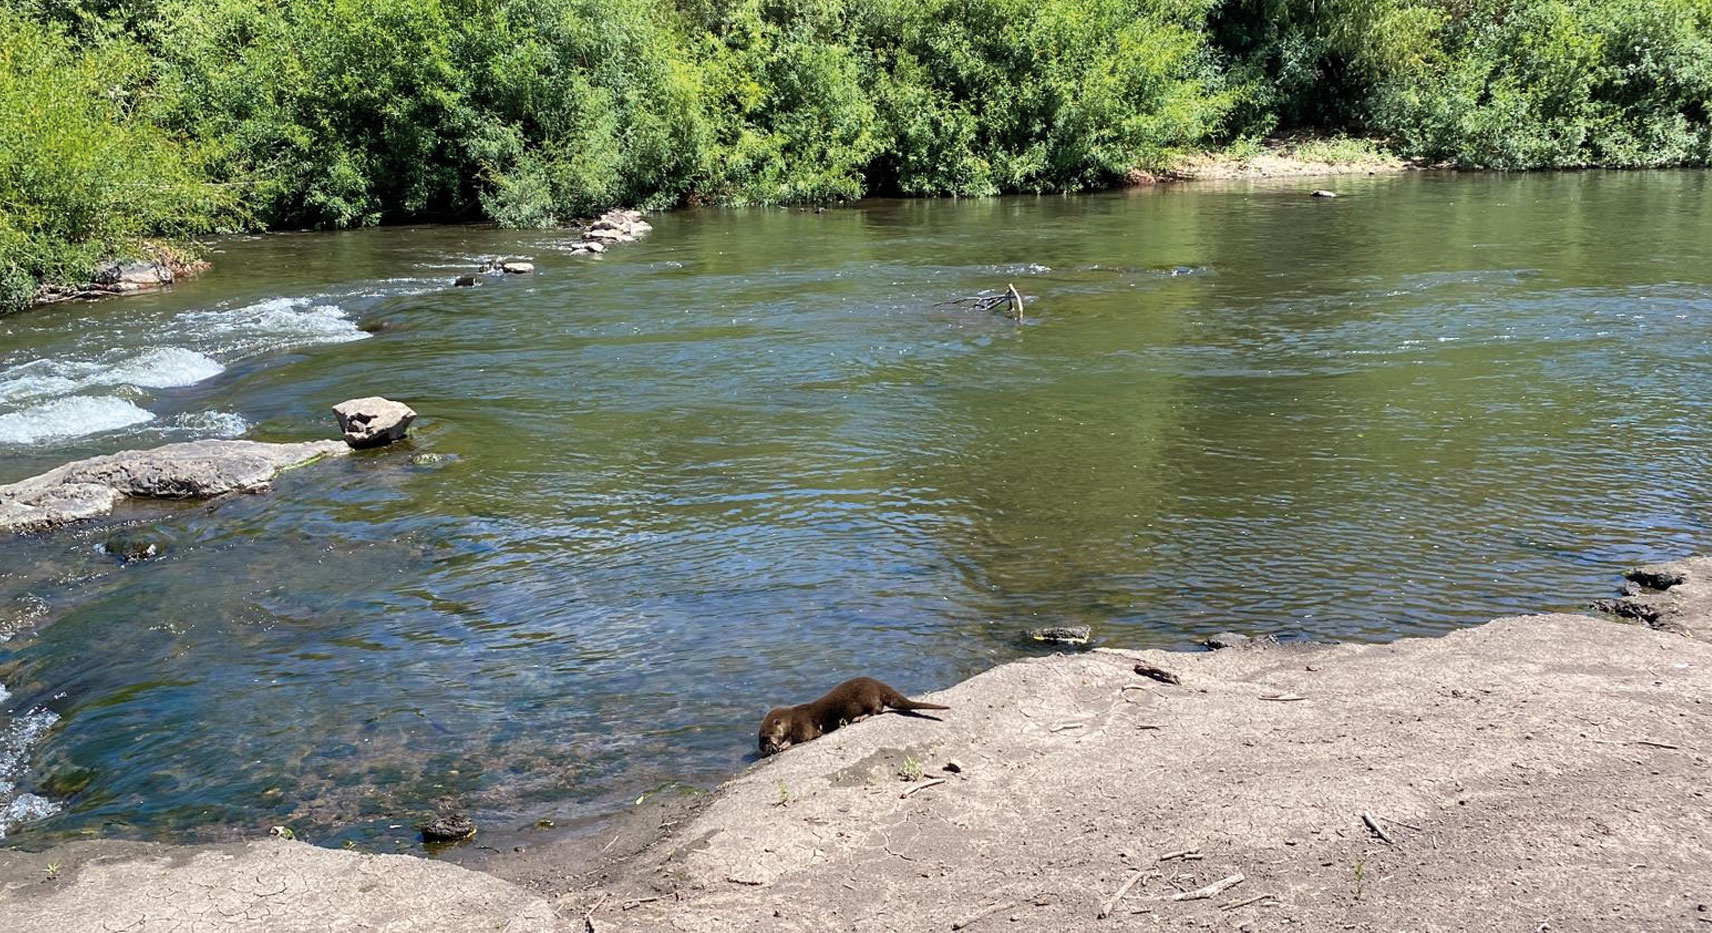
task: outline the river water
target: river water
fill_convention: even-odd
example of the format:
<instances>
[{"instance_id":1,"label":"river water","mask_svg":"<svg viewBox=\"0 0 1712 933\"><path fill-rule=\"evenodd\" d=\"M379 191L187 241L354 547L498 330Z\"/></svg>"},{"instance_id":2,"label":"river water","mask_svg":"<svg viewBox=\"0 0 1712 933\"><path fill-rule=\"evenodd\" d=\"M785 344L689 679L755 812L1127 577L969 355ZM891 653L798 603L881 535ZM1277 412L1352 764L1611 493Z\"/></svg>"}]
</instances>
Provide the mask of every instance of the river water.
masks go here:
<instances>
[{"instance_id":1,"label":"river water","mask_svg":"<svg viewBox=\"0 0 1712 933\"><path fill-rule=\"evenodd\" d=\"M1574 608L1610 589L1622 567L1706 548L1712 438L1712 216L1704 173L1344 178L1336 201L1306 198L1307 183L1200 185L1086 197L866 203L835 210L690 211L656 218L656 233L596 260L562 255L563 234L433 226L221 241L212 273L162 294L44 309L0 320L0 483L80 456L201 436L294 440L334 436L330 404L371 393L407 400L422 414L411 446L288 472L268 495L123 511L124 531L165 545L159 558L123 565L103 551L110 526L0 541L0 819L7 845L93 835L184 840L255 836L280 823L319 843L412 850L414 822L438 806L459 806L496 830L591 819L665 786L709 786L745 764L761 712L860 673L923 692L1035 650L1018 635L1031 624L1090 624L1104 644L1182 648L1221 630L1360 641L1439 633L1508 612ZM466 290L446 286L485 255L533 256L539 271ZM1030 300L1025 324L946 302L1012 283Z\"/></svg>"}]
</instances>

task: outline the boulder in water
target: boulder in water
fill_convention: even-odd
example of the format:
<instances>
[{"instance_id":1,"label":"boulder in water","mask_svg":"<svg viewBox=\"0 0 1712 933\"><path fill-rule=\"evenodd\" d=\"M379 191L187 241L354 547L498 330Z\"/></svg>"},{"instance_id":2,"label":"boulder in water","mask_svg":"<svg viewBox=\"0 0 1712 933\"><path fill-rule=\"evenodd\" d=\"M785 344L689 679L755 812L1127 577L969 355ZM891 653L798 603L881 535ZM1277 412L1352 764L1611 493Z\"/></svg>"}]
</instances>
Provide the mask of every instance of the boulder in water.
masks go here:
<instances>
[{"instance_id":1,"label":"boulder in water","mask_svg":"<svg viewBox=\"0 0 1712 933\"><path fill-rule=\"evenodd\" d=\"M432 820L419 828L425 842L443 844L463 841L473 837L477 831L476 824L465 815L454 813L448 813L437 816Z\"/></svg>"},{"instance_id":2,"label":"boulder in water","mask_svg":"<svg viewBox=\"0 0 1712 933\"><path fill-rule=\"evenodd\" d=\"M1055 644L1079 646L1088 644L1091 636L1091 627L1084 625L1073 625L1071 626L1054 626L1042 627L1029 630L1027 634L1032 640Z\"/></svg>"},{"instance_id":3,"label":"boulder in water","mask_svg":"<svg viewBox=\"0 0 1712 933\"><path fill-rule=\"evenodd\" d=\"M235 492L264 491L278 472L329 455L345 453L348 448L336 441L276 444L239 440L207 440L165 445L151 450L121 452L71 463L37 476L0 487L0 532L29 532L109 513L124 498L203 499Z\"/></svg>"},{"instance_id":4,"label":"boulder in water","mask_svg":"<svg viewBox=\"0 0 1712 933\"><path fill-rule=\"evenodd\" d=\"M533 263L524 261L507 261L501 264L501 269L504 273L511 274L529 274L534 271L534 267Z\"/></svg>"},{"instance_id":5,"label":"boulder in water","mask_svg":"<svg viewBox=\"0 0 1712 933\"><path fill-rule=\"evenodd\" d=\"M331 408L338 419L340 429L347 444L355 450L383 446L403 438L417 413L403 403L380 397L367 397L345 401Z\"/></svg>"},{"instance_id":6,"label":"boulder in water","mask_svg":"<svg viewBox=\"0 0 1712 933\"><path fill-rule=\"evenodd\" d=\"M1334 198L1338 197L1337 193L1324 189L1312 191L1310 196L1316 198Z\"/></svg>"},{"instance_id":7,"label":"boulder in water","mask_svg":"<svg viewBox=\"0 0 1712 933\"><path fill-rule=\"evenodd\" d=\"M479 284L479 280L475 274L465 274L457 278L454 282L454 287L473 287Z\"/></svg>"}]
</instances>

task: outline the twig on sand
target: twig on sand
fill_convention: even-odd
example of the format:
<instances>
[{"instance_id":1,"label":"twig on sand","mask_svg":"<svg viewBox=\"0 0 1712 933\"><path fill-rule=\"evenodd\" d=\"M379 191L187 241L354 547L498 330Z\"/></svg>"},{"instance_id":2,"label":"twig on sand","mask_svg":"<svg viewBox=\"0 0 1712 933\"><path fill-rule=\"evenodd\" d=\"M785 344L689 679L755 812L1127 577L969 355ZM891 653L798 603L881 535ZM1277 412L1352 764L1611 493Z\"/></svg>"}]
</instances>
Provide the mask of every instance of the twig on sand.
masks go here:
<instances>
[{"instance_id":1,"label":"twig on sand","mask_svg":"<svg viewBox=\"0 0 1712 933\"><path fill-rule=\"evenodd\" d=\"M1139 663L1134 666L1134 673L1168 684L1180 685L1181 681L1177 675L1160 667L1144 663Z\"/></svg>"},{"instance_id":2,"label":"twig on sand","mask_svg":"<svg viewBox=\"0 0 1712 933\"><path fill-rule=\"evenodd\" d=\"M988 906L955 922L951 926L951 930L961 930L990 915L1019 906L1019 901L1007 901Z\"/></svg>"},{"instance_id":3,"label":"twig on sand","mask_svg":"<svg viewBox=\"0 0 1712 933\"><path fill-rule=\"evenodd\" d=\"M1664 749L1679 750L1682 746L1648 739L1634 739L1632 744Z\"/></svg>"},{"instance_id":4,"label":"twig on sand","mask_svg":"<svg viewBox=\"0 0 1712 933\"><path fill-rule=\"evenodd\" d=\"M1362 820L1377 837L1388 844L1395 844L1395 840L1389 835L1370 811L1363 811L1361 815Z\"/></svg>"},{"instance_id":5,"label":"twig on sand","mask_svg":"<svg viewBox=\"0 0 1712 933\"><path fill-rule=\"evenodd\" d=\"M593 915L604 903L608 899L609 895L603 893L589 909L585 914L583 920L586 933L595 933L595 927L592 920Z\"/></svg>"},{"instance_id":6,"label":"twig on sand","mask_svg":"<svg viewBox=\"0 0 1712 933\"><path fill-rule=\"evenodd\" d=\"M1103 904L1097 915L1097 919L1103 919L1109 916L1116 905L1143 876L1143 871L1134 869L1129 877L1120 887L1114 895Z\"/></svg>"},{"instance_id":7,"label":"twig on sand","mask_svg":"<svg viewBox=\"0 0 1712 933\"><path fill-rule=\"evenodd\" d=\"M1265 701L1287 702L1302 701L1308 698L1300 694L1282 693L1277 694L1270 694L1260 695L1258 699Z\"/></svg>"},{"instance_id":8,"label":"twig on sand","mask_svg":"<svg viewBox=\"0 0 1712 933\"><path fill-rule=\"evenodd\" d=\"M658 901L662 898L656 896L633 899L628 901L621 906L621 911L628 911L637 908L643 904Z\"/></svg>"},{"instance_id":9,"label":"twig on sand","mask_svg":"<svg viewBox=\"0 0 1712 933\"><path fill-rule=\"evenodd\" d=\"M1135 728L1139 730L1161 730L1165 728L1165 724L1151 723L1136 723Z\"/></svg>"},{"instance_id":10,"label":"twig on sand","mask_svg":"<svg viewBox=\"0 0 1712 933\"><path fill-rule=\"evenodd\" d=\"M1064 722L1050 727L1049 731L1055 733L1071 729L1081 728L1086 724L1081 722Z\"/></svg>"},{"instance_id":11,"label":"twig on sand","mask_svg":"<svg viewBox=\"0 0 1712 933\"><path fill-rule=\"evenodd\" d=\"M1200 900L1213 897L1232 887L1236 886L1246 880L1244 875L1240 872L1200 888L1160 899L1175 901Z\"/></svg>"},{"instance_id":12,"label":"twig on sand","mask_svg":"<svg viewBox=\"0 0 1712 933\"><path fill-rule=\"evenodd\" d=\"M1271 893L1265 893L1242 900L1231 902L1221 905L1220 909L1226 911L1233 910L1269 899L1276 900L1276 896Z\"/></svg>"},{"instance_id":13,"label":"twig on sand","mask_svg":"<svg viewBox=\"0 0 1712 933\"><path fill-rule=\"evenodd\" d=\"M1200 860L1202 856L1198 847L1191 847L1166 853L1159 856L1158 861L1167 861L1180 858L1186 860Z\"/></svg>"},{"instance_id":14,"label":"twig on sand","mask_svg":"<svg viewBox=\"0 0 1712 933\"><path fill-rule=\"evenodd\" d=\"M948 779L942 778L937 778L914 784L900 794L900 798L906 798L923 789L940 784L946 783Z\"/></svg>"}]
</instances>

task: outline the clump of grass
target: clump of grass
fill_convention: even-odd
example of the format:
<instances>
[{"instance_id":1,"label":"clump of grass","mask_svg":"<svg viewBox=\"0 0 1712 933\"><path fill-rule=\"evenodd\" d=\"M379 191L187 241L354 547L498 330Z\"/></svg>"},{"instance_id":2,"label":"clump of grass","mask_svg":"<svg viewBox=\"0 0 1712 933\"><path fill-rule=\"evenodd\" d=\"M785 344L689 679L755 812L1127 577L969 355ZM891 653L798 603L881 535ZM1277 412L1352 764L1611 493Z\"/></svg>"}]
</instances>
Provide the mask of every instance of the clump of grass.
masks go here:
<instances>
[{"instance_id":1,"label":"clump of grass","mask_svg":"<svg viewBox=\"0 0 1712 933\"><path fill-rule=\"evenodd\" d=\"M1359 163L1383 160L1386 156L1373 141L1339 135L1331 138L1309 140L1298 145L1293 153L1296 158L1303 161L1339 164Z\"/></svg>"},{"instance_id":2,"label":"clump of grass","mask_svg":"<svg viewBox=\"0 0 1712 933\"><path fill-rule=\"evenodd\" d=\"M776 806L783 807L788 805L792 798L789 790L786 784L783 780L779 780L777 784L777 791L778 797L774 804Z\"/></svg>"},{"instance_id":3,"label":"clump of grass","mask_svg":"<svg viewBox=\"0 0 1712 933\"><path fill-rule=\"evenodd\" d=\"M919 761L913 756L906 756L898 768L898 774L901 780L908 782L920 780L923 775L923 769Z\"/></svg>"}]
</instances>

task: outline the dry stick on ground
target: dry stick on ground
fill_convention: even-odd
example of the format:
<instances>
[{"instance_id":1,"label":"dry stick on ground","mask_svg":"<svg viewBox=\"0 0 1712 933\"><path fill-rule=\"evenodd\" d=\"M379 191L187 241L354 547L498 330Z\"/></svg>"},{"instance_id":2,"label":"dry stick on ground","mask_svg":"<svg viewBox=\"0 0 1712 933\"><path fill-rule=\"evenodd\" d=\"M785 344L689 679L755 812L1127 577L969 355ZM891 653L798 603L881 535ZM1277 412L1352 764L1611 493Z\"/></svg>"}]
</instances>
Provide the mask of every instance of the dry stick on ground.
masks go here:
<instances>
[{"instance_id":1,"label":"dry stick on ground","mask_svg":"<svg viewBox=\"0 0 1712 933\"><path fill-rule=\"evenodd\" d=\"M1163 854L1158 857L1158 861L1166 861L1180 858L1192 860L1202 858L1198 847L1193 847Z\"/></svg>"},{"instance_id":2,"label":"dry stick on ground","mask_svg":"<svg viewBox=\"0 0 1712 933\"><path fill-rule=\"evenodd\" d=\"M1079 722L1067 722L1052 726L1049 731L1055 733L1071 729L1081 728L1086 724Z\"/></svg>"},{"instance_id":3,"label":"dry stick on ground","mask_svg":"<svg viewBox=\"0 0 1712 933\"><path fill-rule=\"evenodd\" d=\"M1648 739L1635 739L1632 744L1664 749L1679 750L1682 746Z\"/></svg>"},{"instance_id":4,"label":"dry stick on ground","mask_svg":"<svg viewBox=\"0 0 1712 933\"><path fill-rule=\"evenodd\" d=\"M1097 915L1097 919L1103 919L1109 916L1116 905L1128 892L1133 885L1142 878L1143 872L1139 869L1134 871L1113 896L1104 903Z\"/></svg>"},{"instance_id":5,"label":"dry stick on ground","mask_svg":"<svg viewBox=\"0 0 1712 933\"><path fill-rule=\"evenodd\" d=\"M1180 685L1181 681L1177 675L1165 669L1144 663L1139 663L1134 666L1134 673L1168 684Z\"/></svg>"},{"instance_id":6,"label":"dry stick on ground","mask_svg":"<svg viewBox=\"0 0 1712 933\"><path fill-rule=\"evenodd\" d=\"M992 914L1013 908L1020 904L1016 901L1007 901L991 905L951 924L951 930L961 930Z\"/></svg>"},{"instance_id":7,"label":"dry stick on ground","mask_svg":"<svg viewBox=\"0 0 1712 933\"><path fill-rule=\"evenodd\" d=\"M1259 902L1270 899L1276 900L1276 895L1269 893L1265 893L1239 901L1232 902L1221 905L1220 909L1226 911L1233 910Z\"/></svg>"},{"instance_id":8,"label":"dry stick on ground","mask_svg":"<svg viewBox=\"0 0 1712 933\"><path fill-rule=\"evenodd\" d=\"M915 784L901 793L900 798L906 798L923 789L939 784L946 783L948 779L942 778L937 778Z\"/></svg>"},{"instance_id":9,"label":"dry stick on ground","mask_svg":"<svg viewBox=\"0 0 1712 933\"><path fill-rule=\"evenodd\" d=\"M586 933L595 933L595 929L592 919L593 915L608 898L609 894L602 894L584 915L584 926Z\"/></svg>"},{"instance_id":10,"label":"dry stick on ground","mask_svg":"<svg viewBox=\"0 0 1712 933\"><path fill-rule=\"evenodd\" d=\"M1208 899L1247 880L1241 872L1212 883L1201 888L1163 898L1164 900L1179 901Z\"/></svg>"},{"instance_id":11,"label":"dry stick on ground","mask_svg":"<svg viewBox=\"0 0 1712 933\"><path fill-rule=\"evenodd\" d=\"M1362 820L1374 833L1380 839L1388 844L1395 844L1395 840L1387 833L1370 811L1363 811L1361 815Z\"/></svg>"},{"instance_id":12,"label":"dry stick on ground","mask_svg":"<svg viewBox=\"0 0 1712 933\"><path fill-rule=\"evenodd\" d=\"M1264 701L1290 702L1306 700L1306 696L1295 694L1271 694L1269 695L1262 695L1257 698Z\"/></svg>"}]
</instances>

